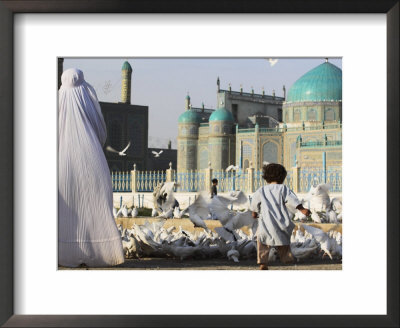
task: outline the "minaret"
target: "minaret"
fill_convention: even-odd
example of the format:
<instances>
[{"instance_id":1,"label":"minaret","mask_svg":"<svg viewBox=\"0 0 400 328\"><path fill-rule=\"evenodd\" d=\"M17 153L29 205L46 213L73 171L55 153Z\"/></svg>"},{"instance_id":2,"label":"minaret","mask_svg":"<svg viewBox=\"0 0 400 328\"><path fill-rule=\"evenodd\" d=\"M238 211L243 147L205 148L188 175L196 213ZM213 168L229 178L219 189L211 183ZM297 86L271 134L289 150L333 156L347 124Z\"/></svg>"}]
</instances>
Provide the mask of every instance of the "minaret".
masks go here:
<instances>
[{"instance_id":1,"label":"minaret","mask_svg":"<svg viewBox=\"0 0 400 328\"><path fill-rule=\"evenodd\" d=\"M191 106L189 93L188 93L185 99L185 110L189 110Z\"/></svg>"},{"instance_id":2,"label":"minaret","mask_svg":"<svg viewBox=\"0 0 400 328\"><path fill-rule=\"evenodd\" d=\"M125 61L122 67L122 79L121 98L121 102L123 103L130 104L131 102L131 82L132 68L130 64L126 61Z\"/></svg>"}]
</instances>

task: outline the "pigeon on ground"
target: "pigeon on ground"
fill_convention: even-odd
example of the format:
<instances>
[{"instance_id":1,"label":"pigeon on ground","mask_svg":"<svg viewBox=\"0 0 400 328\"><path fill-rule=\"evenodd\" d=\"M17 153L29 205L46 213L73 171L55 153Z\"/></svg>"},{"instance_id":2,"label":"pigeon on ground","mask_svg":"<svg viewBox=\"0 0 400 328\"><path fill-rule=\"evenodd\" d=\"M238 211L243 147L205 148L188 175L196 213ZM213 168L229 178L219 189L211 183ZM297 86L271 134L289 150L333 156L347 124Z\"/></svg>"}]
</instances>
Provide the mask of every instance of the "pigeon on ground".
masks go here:
<instances>
[{"instance_id":1,"label":"pigeon on ground","mask_svg":"<svg viewBox=\"0 0 400 328\"><path fill-rule=\"evenodd\" d=\"M227 256L229 260L232 260L237 263L238 262L239 262L240 253L236 250L234 249L227 251Z\"/></svg>"},{"instance_id":2,"label":"pigeon on ground","mask_svg":"<svg viewBox=\"0 0 400 328\"><path fill-rule=\"evenodd\" d=\"M128 209L126 205L122 205L121 209L122 217L128 217Z\"/></svg>"},{"instance_id":3,"label":"pigeon on ground","mask_svg":"<svg viewBox=\"0 0 400 328\"><path fill-rule=\"evenodd\" d=\"M138 212L138 208L136 207L135 206L132 210L131 214L132 218L133 218L137 217L139 213Z\"/></svg>"},{"instance_id":4,"label":"pigeon on ground","mask_svg":"<svg viewBox=\"0 0 400 328\"><path fill-rule=\"evenodd\" d=\"M180 210L178 206L176 208L175 206L173 213L173 217L176 219L181 219L183 216L188 210L188 208L184 209L185 210Z\"/></svg>"},{"instance_id":5,"label":"pigeon on ground","mask_svg":"<svg viewBox=\"0 0 400 328\"><path fill-rule=\"evenodd\" d=\"M331 238L324 232L320 229L313 227L312 226L303 224L302 227L308 232L312 235L319 244L321 249L324 253L324 257L327 254L332 261L332 256L332 252L335 252L337 243L335 239Z\"/></svg>"}]
</instances>

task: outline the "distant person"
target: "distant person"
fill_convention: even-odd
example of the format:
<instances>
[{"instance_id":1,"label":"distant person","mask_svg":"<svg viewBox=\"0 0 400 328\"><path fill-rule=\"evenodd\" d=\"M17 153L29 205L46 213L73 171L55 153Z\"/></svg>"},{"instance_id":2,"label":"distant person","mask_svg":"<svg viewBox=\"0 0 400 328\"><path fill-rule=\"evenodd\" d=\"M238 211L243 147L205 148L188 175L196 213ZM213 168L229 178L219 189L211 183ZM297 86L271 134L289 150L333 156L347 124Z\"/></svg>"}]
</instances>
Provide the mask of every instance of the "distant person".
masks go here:
<instances>
[{"instance_id":1,"label":"distant person","mask_svg":"<svg viewBox=\"0 0 400 328\"><path fill-rule=\"evenodd\" d=\"M85 82L83 72L77 69L68 69L61 75L62 84L59 91L58 126L59 137L58 144L58 165L59 169L58 184L58 265L69 267L77 267L81 266L96 267L114 266L124 262L124 256L122 246L121 237L113 217L113 194L109 169L103 150L103 146L106 139L106 127L96 93L92 86Z\"/></svg>"},{"instance_id":2,"label":"distant person","mask_svg":"<svg viewBox=\"0 0 400 328\"><path fill-rule=\"evenodd\" d=\"M211 198L214 198L212 197L217 196L217 190L218 180L214 178L212 181L211 194Z\"/></svg>"},{"instance_id":3,"label":"distant person","mask_svg":"<svg viewBox=\"0 0 400 328\"><path fill-rule=\"evenodd\" d=\"M307 216L311 214L309 210L304 208L294 193L283 183L287 175L286 169L281 164L269 164L263 166L263 177L268 184L260 188L254 193L250 207L253 218L258 219L257 240L257 264L259 264L261 270L268 270L268 262L269 252L272 247L276 248L282 263L293 263L294 259L290 249L290 238L295 225L291 220L291 216L286 205L287 203Z\"/></svg>"}]
</instances>

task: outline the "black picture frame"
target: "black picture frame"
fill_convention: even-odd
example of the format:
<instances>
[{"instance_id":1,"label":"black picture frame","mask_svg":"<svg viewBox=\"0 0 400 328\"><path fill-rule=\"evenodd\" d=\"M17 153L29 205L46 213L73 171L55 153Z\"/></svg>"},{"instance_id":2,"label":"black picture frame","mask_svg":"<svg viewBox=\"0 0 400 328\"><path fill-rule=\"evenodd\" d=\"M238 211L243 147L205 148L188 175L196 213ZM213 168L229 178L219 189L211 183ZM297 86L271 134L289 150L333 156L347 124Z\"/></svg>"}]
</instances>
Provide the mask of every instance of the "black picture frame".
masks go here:
<instances>
[{"instance_id":1,"label":"black picture frame","mask_svg":"<svg viewBox=\"0 0 400 328\"><path fill-rule=\"evenodd\" d=\"M36 1L0 0L0 62L2 67L0 77L0 206L1 210L0 227L0 324L6 327L154 327L160 326L187 327L209 326L250 327L337 327L399 327L399 216L397 206L399 199L399 66L399 0L276 0L270 1L242 0L220 1L208 0L202 1L166 0L136 1L112 0L78 1L74 0L40 0ZM353 315L341 316L337 315L285 316L227 316L219 315L210 317L201 315L191 316L184 315L162 316L153 315L149 316L77 315L14 315L13 280L13 206L14 195L13 180L14 173L13 148L14 121L13 116L13 18L15 13L385 13L387 17L387 201L387 315L377 315L363 316Z\"/></svg>"}]
</instances>

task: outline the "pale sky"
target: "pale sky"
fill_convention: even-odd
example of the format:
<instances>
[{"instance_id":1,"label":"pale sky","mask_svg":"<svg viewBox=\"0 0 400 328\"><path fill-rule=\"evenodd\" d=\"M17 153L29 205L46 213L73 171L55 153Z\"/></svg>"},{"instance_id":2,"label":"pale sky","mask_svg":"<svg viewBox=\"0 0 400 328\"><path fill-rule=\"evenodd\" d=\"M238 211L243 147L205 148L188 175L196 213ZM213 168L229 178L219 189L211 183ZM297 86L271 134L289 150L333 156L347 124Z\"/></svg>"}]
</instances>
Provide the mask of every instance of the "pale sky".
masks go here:
<instances>
[{"instance_id":1,"label":"pale sky","mask_svg":"<svg viewBox=\"0 0 400 328\"><path fill-rule=\"evenodd\" d=\"M189 93L192 105L200 108L203 101L206 108L216 108L216 81L219 76L222 89L228 89L228 83L232 84L232 90L239 91L241 83L245 92L251 92L251 86L256 93L262 93L263 86L266 94L271 94L274 88L277 96L283 96L282 86L285 85L287 92L295 81L308 71L324 62L324 58L301 59L285 58L279 59L272 67L268 59L258 58L155 58L76 58L70 59L66 58L64 62L64 70L70 68L78 68L82 70L86 81L94 87L100 101L111 102L117 102L121 100L121 67L126 59L131 65L133 70L132 77L131 104L144 105L149 106L149 147L166 148L168 140L172 139L172 147L176 149L177 123L179 115L184 112L185 96ZM330 63L342 68L342 60L338 58L329 58Z\"/></svg>"}]
</instances>

